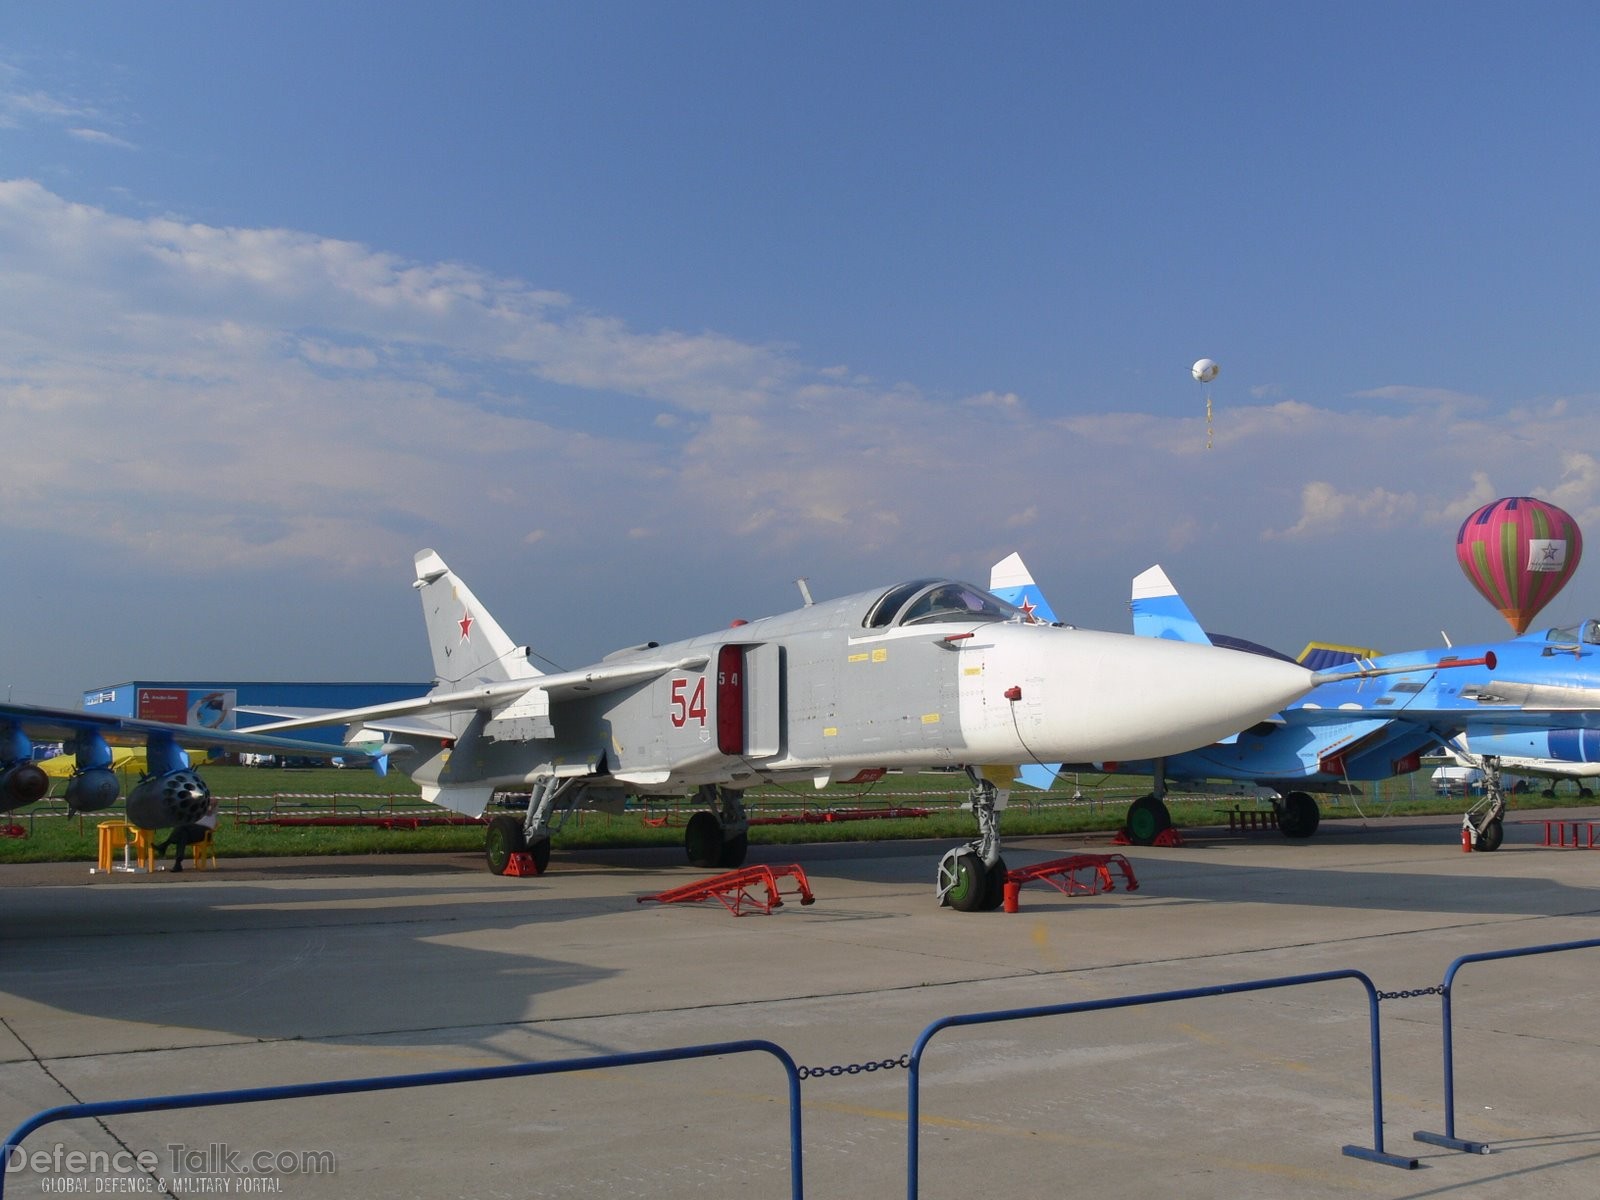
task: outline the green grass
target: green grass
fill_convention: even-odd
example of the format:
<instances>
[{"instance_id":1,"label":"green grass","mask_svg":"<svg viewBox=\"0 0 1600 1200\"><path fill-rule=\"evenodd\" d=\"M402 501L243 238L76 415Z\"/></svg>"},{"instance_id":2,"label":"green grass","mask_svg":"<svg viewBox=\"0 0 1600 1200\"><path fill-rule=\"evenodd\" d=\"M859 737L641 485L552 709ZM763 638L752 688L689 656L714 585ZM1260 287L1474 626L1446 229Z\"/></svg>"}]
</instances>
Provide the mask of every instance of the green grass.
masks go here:
<instances>
[{"instance_id":1,"label":"green grass","mask_svg":"<svg viewBox=\"0 0 1600 1200\"><path fill-rule=\"evenodd\" d=\"M258 822L326 813L373 816L447 815L424 804L414 783L396 773L382 779L368 771L258 769L213 765L203 771L221 806L216 843L219 857L268 857L452 851L478 853L483 845L482 825L401 828L286 825ZM931 815L916 818L819 821L753 825L750 839L755 845L910 838L966 839L973 836L973 819L962 807L965 788L961 775L890 776L869 788L760 787L745 793L752 817L823 815L830 810L909 808L931 809ZM1002 822L1007 837L1116 830L1131 800L1150 789L1150 780L1134 776L1081 776L1076 785L1064 779L1049 794L1017 790ZM687 797L673 805L657 802L614 815L588 812L571 815L554 832L553 849L682 845L684 823L697 806ZM26 838L0 838L0 862L94 861L99 821L122 817L121 808L70 818L59 801L49 801L20 812L0 815L0 826L11 820L30 831ZM1367 786L1368 795L1355 799L1320 798L1324 819L1463 812L1473 802L1460 797L1435 797L1424 773ZM1257 807L1256 802L1228 797L1187 798L1176 794L1167 803L1179 828L1225 823L1230 807ZM1570 793L1555 801L1536 794L1511 798L1511 804L1540 807L1584 802Z\"/></svg>"}]
</instances>

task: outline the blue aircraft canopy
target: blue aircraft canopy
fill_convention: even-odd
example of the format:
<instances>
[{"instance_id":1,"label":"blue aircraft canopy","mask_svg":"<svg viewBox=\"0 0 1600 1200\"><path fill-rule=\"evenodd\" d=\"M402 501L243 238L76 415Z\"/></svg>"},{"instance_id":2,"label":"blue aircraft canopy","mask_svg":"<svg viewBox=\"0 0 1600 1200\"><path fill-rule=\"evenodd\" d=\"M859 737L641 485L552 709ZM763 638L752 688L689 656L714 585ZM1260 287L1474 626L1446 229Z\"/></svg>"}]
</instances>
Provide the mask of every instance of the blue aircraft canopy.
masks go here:
<instances>
[{"instance_id":1,"label":"blue aircraft canopy","mask_svg":"<svg viewBox=\"0 0 1600 1200\"><path fill-rule=\"evenodd\" d=\"M1600 644L1600 620L1590 619L1582 625L1563 628L1551 628L1546 635L1546 640L1552 642L1567 643Z\"/></svg>"}]
</instances>

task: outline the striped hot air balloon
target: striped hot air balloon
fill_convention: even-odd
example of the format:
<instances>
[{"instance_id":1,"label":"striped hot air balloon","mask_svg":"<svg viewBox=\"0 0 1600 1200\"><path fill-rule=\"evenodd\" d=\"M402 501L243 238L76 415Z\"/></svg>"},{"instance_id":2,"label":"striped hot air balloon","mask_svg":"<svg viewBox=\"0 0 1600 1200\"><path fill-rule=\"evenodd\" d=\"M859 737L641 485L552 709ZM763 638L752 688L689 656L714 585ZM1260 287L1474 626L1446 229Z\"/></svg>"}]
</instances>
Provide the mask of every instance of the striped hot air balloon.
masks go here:
<instances>
[{"instance_id":1,"label":"striped hot air balloon","mask_svg":"<svg viewBox=\"0 0 1600 1200\"><path fill-rule=\"evenodd\" d=\"M1456 547L1458 562L1477 590L1501 613L1519 636L1526 631L1533 618L1562 588L1580 563L1583 541L1577 524L1569 514L1552 504L1532 497L1507 497L1483 506L1467 517L1459 530Z\"/></svg>"}]
</instances>

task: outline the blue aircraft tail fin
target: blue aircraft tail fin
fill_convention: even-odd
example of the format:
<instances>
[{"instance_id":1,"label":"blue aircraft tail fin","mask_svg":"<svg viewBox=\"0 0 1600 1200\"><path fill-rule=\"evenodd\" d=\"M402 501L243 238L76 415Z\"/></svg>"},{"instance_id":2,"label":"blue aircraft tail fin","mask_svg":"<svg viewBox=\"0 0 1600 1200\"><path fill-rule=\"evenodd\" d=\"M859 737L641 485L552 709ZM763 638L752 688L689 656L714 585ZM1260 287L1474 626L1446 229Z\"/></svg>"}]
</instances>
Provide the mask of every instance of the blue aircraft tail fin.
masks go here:
<instances>
[{"instance_id":1,"label":"blue aircraft tail fin","mask_svg":"<svg viewBox=\"0 0 1600 1200\"><path fill-rule=\"evenodd\" d=\"M1014 552L993 567L991 572L990 591L1023 612L1030 620L1052 625L1058 620L1019 554Z\"/></svg>"},{"instance_id":2,"label":"blue aircraft tail fin","mask_svg":"<svg viewBox=\"0 0 1600 1200\"><path fill-rule=\"evenodd\" d=\"M1135 635L1211 645L1211 640L1189 609L1160 566L1156 565L1136 577L1132 582L1130 606L1132 610Z\"/></svg>"},{"instance_id":3,"label":"blue aircraft tail fin","mask_svg":"<svg viewBox=\"0 0 1600 1200\"><path fill-rule=\"evenodd\" d=\"M1014 552L991 568L990 591L1020 610L1029 620L1049 624L1058 622L1055 614L1018 553ZM1058 769L1044 764L1031 763L1018 766L1015 782L1042 791L1049 791L1058 774Z\"/></svg>"}]
</instances>

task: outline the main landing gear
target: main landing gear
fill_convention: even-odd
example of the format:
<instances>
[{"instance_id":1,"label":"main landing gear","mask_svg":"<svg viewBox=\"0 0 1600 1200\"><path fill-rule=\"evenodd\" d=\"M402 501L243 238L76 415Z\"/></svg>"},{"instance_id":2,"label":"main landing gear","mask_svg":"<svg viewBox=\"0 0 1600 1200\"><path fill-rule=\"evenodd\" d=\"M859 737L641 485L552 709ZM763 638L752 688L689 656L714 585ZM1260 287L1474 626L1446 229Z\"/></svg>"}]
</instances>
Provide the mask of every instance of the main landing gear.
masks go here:
<instances>
[{"instance_id":1,"label":"main landing gear","mask_svg":"<svg viewBox=\"0 0 1600 1200\"><path fill-rule=\"evenodd\" d=\"M589 789L590 800L599 793L582 777L562 779L548 774L535 780L524 815L500 814L490 820L486 836L486 861L492 874L506 875L514 855L529 854L536 874L544 873L551 857L551 815L558 810L571 810ZM748 849L748 819L740 791L706 784L699 789L698 798L707 808L694 814L686 828L685 845L689 860L695 866L730 870L743 865ZM619 792L613 799L620 806L622 797Z\"/></svg>"},{"instance_id":2,"label":"main landing gear","mask_svg":"<svg viewBox=\"0 0 1600 1200\"><path fill-rule=\"evenodd\" d=\"M939 903L963 912L992 911L999 908L1003 901L1007 868L1000 854L999 807L1002 790L992 781L970 767L966 770L972 782L970 798L979 829L979 837L961 848L948 851L938 865L937 896Z\"/></svg>"},{"instance_id":3,"label":"main landing gear","mask_svg":"<svg viewBox=\"0 0 1600 1200\"><path fill-rule=\"evenodd\" d=\"M702 785L697 792L698 799L707 807L691 816L685 832L685 847L690 864L699 867L718 867L728 871L742 866L747 855L749 822L740 791L713 785Z\"/></svg>"},{"instance_id":4,"label":"main landing gear","mask_svg":"<svg viewBox=\"0 0 1600 1200\"><path fill-rule=\"evenodd\" d=\"M521 817L505 814L497 815L490 821L486 836L486 860L492 874L505 875L514 855L524 853L531 855L536 874L541 874L547 869L551 854L550 817L558 803L569 805L585 785L581 778L561 779L552 775L541 776L533 785L526 813Z\"/></svg>"},{"instance_id":5,"label":"main landing gear","mask_svg":"<svg viewBox=\"0 0 1600 1200\"><path fill-rule=\"evenodd\" d=\"M1158 791L1141 796L1130 804L1125 822L1125 827L1130 841L1137 845L1153 845L1161 834L1172 827L1171 817L1163 798L1164 791Z\"/></svg>"},{"instance_id":6,"label":"main landing gear","mask_svg":"<svg viewBox=\"0 0 1600 1200\"><path fill-rule=\"evenodd\" d=\"M1156 790L1133 801L1128 810L1125 827L1129 840L1135 845L1154 845L1161 834L1172 827L1170 812L1164 802L1165 786L1159 773L1156 778ZM1280 832L1290 839L1306 839L1314 835L1320 823L1320 809L1314 798L1305 792L1291 791L1273 800Z\"/></svg>"},{"instance_id":7,"label":"main landing gear","mask_svg":"<svg viewBox=\"0 0 1600 1200\"><path fill-rule=\"evenodd\" d=\"M1479 764L1483 775L1483 799L1466 813L1463 819L1463 836L1469 838L1473 850L1489 852L1500 848L1504 837L1503 818L1507 807L1503 791L1500 759L1494 756L1485 756Z\"/></svg>"},{"instance_id":8,"label":"main landing gear","mask_svg":"<svg viewBox=\"0 0 1600 1200\"><path fill-rule=\"evenodd\" d=\"M1320 823L1320 809L1313 797L1304 792L1290 791L1273 802L1278 814L1279 829L1286 837L1294 839L1307 839L1314 835Z\"/></svg>"}]
</instances>

